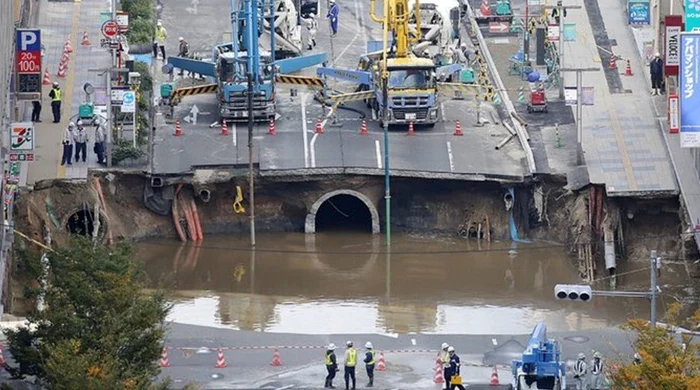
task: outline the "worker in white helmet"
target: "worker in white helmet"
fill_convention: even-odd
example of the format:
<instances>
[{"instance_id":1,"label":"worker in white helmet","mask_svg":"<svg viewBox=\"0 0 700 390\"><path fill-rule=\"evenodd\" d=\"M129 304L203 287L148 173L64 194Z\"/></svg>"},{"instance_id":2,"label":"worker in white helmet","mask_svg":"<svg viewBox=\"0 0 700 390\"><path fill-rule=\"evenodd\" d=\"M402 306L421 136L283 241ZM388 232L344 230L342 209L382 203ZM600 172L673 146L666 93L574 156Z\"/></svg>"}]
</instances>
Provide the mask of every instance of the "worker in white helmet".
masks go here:
<instances>
[{"instance_id":1,"label":"worker in white helmet","mask_svg":"<svg viewBox=\"0 0 700 390\"><path fill-rule=\"evenodd\" d=\"M594 352L594 360L592 366L591 373L590 390L602 390L604 385L603 380L604 376L603 371L603 363L601 359L602 355L598 352Z\"/></svg>"},{"instance_id":2,"label":"worker in white helmet","mask_svg":"<svg viewBox=\"0 0 700 390\"><path fill-rule=\"evenodd\" d=\"M335 37L338 31L339 17L339 8L335 0L330 0L330 4L328 12L326 18L330 20L331 33L331 37Z\"/></svg>"},{"instance_id":3,"label":"worker in white helmet","mask_svg":"<svg viewBox=\"0 0 700 390\"><path fill-rule=\"evenodd\" d=\"M73 149L75 142L75 124L71 121L68 126L64 131L62 142L63 150L61 162L60 166L67 165L72 165L72 157Z\"/></svg>"},{"instance_id":4,"label":"worker in white helmet","mask_svg":"<svg viewBox=\"0 0 700 390\"><path fill-rule=\"evenodd\" d=\"M458 355L457 355L454 347L450 346L448 349L448 353L450 357L449 366L450 364L449 375L450 390L456 389L465 390L462 384L460 373L461 361Z\"/></svg>"},{"instance_id":5,"label":"worker in white helmet","mask_svg":"<svg viewBox=\"0 0 700 390\"><path fill-rule=\"evenodd\" d=\"M578 358L574 365L574 378L576 385L576 390L588 390L587 381L587 365L585 361L586 357L584 353L579 353Z\"/></svg>"},{"instance_id":6,"label":"worker in white helmet","mask_svg":"<svg viewBox=\"0 0 700 390\"><path fill-rule=\"evenodd\" d=\"M318 28L318 23L316 19L316 15L314 13L310 13L308 18L304 19L305 24L307 29L307 49L312 50L316 45L316 36Z\"/></svg>"},{"instance_id":7,"label":"worker in white helmet","mask_svg":"<svg viewBox=\"0 0 700 390\"><path fill-rule=\"evenodd\" d=\"M641 365L641 356L637 353L635 353L633 359L633 365Z\"/></svg>"},{"instance_id":8,"label":"worker in white helmet","mask_svg":"<svg viewBox=\"0 0 700 390\"><path fill-rule=\"evenodd\" d=\"M369 381L366 387L373 387L374 372L375 364L375 352L372 343L368 341L365 345L367 351L365 355L364 362L366 366L366 370L368 377Z\"/></svg>"},{"instance_id":9,"label":"worker in white helmet","mask_svg":"<svg viewBox=\"0 0 700 390\"><path fill-rule=\"evenodd\" d=\"M356 388L356 378L355 369L357 361L357 351L354 349L352 341L347 341L346 345L347 349L345 354L344 371L344 377L346 388L346 390L349 390L349 384L351 378L352 380L352 389L355 390Z\"/></svg>"},{"instance_id":10,"label":"worker in white helmet","mask_svg":"<svg viewBox=\"0 0 700 390\"><path fill-rule=\"evenodd\" d=\"M443 368L443 374L445 381L445 390L450 390L450 386L449 364L450 358L448 350L449 349L449 345L443 342L441 346L441 352L439 358L441 364Z\"/></svg>"},{"instance_id":11,"label":"worker in white helmet","mask_svg":"<svg viewBox=\"0 0 700 390\"><path fill-rule=\"evenodd\" d=\"M324 388L334 388L332 382L335 377L338 368L336 356L334 352L336 348L335 344L330 343L327 348L325 355L325 365L328 373L326 377L325 382Z\"/></svg>"}]
</instances>

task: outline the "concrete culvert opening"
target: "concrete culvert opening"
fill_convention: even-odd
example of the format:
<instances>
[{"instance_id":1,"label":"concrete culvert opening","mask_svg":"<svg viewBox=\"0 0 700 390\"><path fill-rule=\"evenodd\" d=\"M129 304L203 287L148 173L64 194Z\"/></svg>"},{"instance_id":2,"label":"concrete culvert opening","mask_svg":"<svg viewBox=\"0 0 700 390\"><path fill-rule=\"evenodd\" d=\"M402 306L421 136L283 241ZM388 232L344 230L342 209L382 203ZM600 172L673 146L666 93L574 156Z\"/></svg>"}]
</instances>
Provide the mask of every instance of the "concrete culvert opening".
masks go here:
<instances>
[{"instance_id":1,"label":"concrete culvert opening","mask_svg":"<svg viewBox=\"0 0 700 390\"><path fill-rule=\"evenodd\" d=\"M365 203L355 196L344 194L340 194L327 199L319 208L316 214L316 232L337 231L347 230L355 231L372 232L372 216L369 209Z\"/></svg>"},{"instance_id":2,"label":"concrete culvert opening","mask_svg":"<svg viewBox=\"0 0 700 390\"><path fill-rule=\"evenodd\" d=\"M66 229L69 233L81 235L86 236L92 236L94 232L95 226L95 217L93 211L86 209L81 209L72 214L68 219L66 225ZM100 221L100 226L103 226L103 221Z\"/></svg>"}]
</instances>

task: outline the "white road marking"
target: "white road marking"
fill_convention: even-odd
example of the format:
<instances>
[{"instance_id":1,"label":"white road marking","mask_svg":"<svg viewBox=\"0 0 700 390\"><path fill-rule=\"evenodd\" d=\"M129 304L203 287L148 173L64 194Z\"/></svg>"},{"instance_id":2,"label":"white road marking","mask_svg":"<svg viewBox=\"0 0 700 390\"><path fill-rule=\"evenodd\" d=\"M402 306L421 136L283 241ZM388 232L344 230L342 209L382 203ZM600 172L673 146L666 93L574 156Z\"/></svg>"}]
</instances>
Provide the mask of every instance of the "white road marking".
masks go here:
<instances>
[{"instance_id":1,"label":"white road marking","mask_svg":"<svg viewBox=\"0 0 700 390\"><path fill-rule=\"evenodd\" d=\"M284 386L276 389L277 390L282 390L289 389L295 386L296 385L286 385L288 386Z\"/></svg>"},{"instance_id":2,"label":"white road marking","mask_svg":"<svg viewBox=\"0 0 700 390\"><path fill-rule=\"evenodd\" d=\"M451 142L449 141L447 141L447 149L449 161L450 169L451 172L454 172L453 155L452 151Z\"/></svg>"},{"instance_id":3,"label":"white road marking","mask_svg":"<svg viewBox=\"0 0 700 390\"><path fill-rule=\"evenodd\" d=\"M440 104L441 116L443 122L445 122L445 112L444 103L441 102Z\"/></svg>"},{"instance_id":4,"label":"white road marking","mask_svg":"<svg viewBox=\"0 0 700 390\"><path fill-rule=\"evenodd\" d=\"M348 49L352 46L359 35L360 34L356 33L348 45L341 51L339 55L333 58L334 63L337 59L342 58L345 53Z\"/></svg>"},{"instance_id":5,"label":"white road marking","mask_svg":"<svg viewBox=\"0 0 700 390\"><path fill-rule=\"evenodd\" d=\"M492 342L494 346L497 346L497 340L494 338L492 338Z\"/></svg>"},{"instance_id":6,"label":"white road marking","mask_svg":"<svg viewBox=\"0 0 700 390\"><path fill-rule=\"evenodd\" d=\"M235 123L233 123L231 127L232 127L232 142L234 146L237 146L237 124Z\"/></svg>"},{"instance_id":7,"label":"white road marking","mask_svg":"<svg viewBox=\"0 0 700 390\"><path fill-rule=\"evenodd\" d=\"M302 119L302 132L303 140L304 148L303 146L304 160L304 164L305 168L309 168L309 155L308 138L307 131L308 131L306 119L306 99L308 95L307 93L302 93L301 101Z\"/></svg>"},{"instance_id":8,"label":"white road marking","mask_svg":"<svg viewBox=\"0 0 700 390\"><path fill-rule=\"evenodd\" d=\"M375 147L377 163L377 168L381 169L382 167L382 157L381 152L380 141L379 140L375 140Z\"/></svg>"},{"instance_id":9,"label":"white road marking","mask_svg":"<svg viewBox=\"0 0 700 390\"><path fill-rule=\"evenodd\" d=\"M312 138L310 144L311 167L312 168L316 168L315 143L317 138L319 134L317 132Z\"/></svg>"},{"instance_id":10,"label":"white road marking","mask_svg":"<svg viewBox=\"0 0 700 390\"><path fill-rule=\"evenodd\" d=\"M416 340L415 339L411 339L411 342L414 347L416 344Z\"/></svg>"}]
</instances>

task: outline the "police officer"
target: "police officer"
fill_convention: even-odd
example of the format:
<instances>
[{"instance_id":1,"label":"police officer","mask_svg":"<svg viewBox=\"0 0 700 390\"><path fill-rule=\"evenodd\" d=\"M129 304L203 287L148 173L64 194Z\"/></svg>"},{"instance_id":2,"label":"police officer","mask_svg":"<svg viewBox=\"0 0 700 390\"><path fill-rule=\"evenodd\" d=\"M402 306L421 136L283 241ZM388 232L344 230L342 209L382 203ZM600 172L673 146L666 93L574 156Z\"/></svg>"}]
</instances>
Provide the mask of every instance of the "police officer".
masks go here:
<instances>
[{"instance_id":1,"label":"police officer","mask_svg":"<svg viewBox=\"0 0 700 390\"><path fill-rule=\"evenodd\" d=\"M75 132L75 160L77 164L79 161L82 154L82 162L86 162L87 155L86 150L87 150L88 134L86 130L83 126L83 123L80 119L77 123L77 129Z\"/></svg>"},{"instance_id":2,"label":"police officer","mask_svg":"<svg viewBox=\"0 0 700 390\"><path fill-rule=\"evenodd\" d=\"M330 0L330 6L326 18L330 20L330 24L332 32L331 37L333 37L337 34L338 28L338 24L339 8L337 4L336 5L336 0Z\"/></svg>"},{"instance_id":3,"label":"police officer","mask_svg":"<svg viewBox=\"0 0 700 390\"><path fill-rule=\"evenodd\" d=\"M445 390L450 390L450 374L449 376L450 369L449 364L450 360L449 351L448 353L449 345L446 343L442 343L441 348L440 357L439 355L440 362L443 368L443 374L445 381Z\"/></svg>"},{"instance_id":4,"label":"police officer","mask_svg":"<svg viewBox=\"0 0 700 390\"><path fill-rule=\"evenodd\" d=\"M366 365L366 370L368 377L369 381L366 387L373 387L374 372L375 364L375 353L372 343L368 341L365 345L367 351L365 355L364 362Z\"/></svg>"},{"instance_id":5,"label":"police officer","mask_svg":"<svg viewBox=\"0 0 700 390\"><path fill-rule=\"evenodd\" d=\"M578 358L574 365L574 377L576 385L576 390L588 390L587 381L587 365L585 361L586 358L584 353L579 353Z\"/></svg>"},{"instance_id":6,"label":"police officer","mask_svg":"<svg viewBox=\"0 0 700 390\"><path fill-rule=\"evenodd\" d=\"M352 390L356 389L356 382L355 369L357 361L357 351L353 347L353 342L348 340L346 344L347 348L345 354L344 371L344 375L346 390L349 390L349 382L352 378Z\"/></svg>"},{"instance_id":7,"label":"police officer","mask_svg":"<svg viewBox=\"0 0 700 390\"><path fill-rule=\"evenodd\" d=\"M62 142L63 150L61 162L61 166L66 165L72 165L71 160L72 159L73 145L75 141L75 136L74 131L75 125L72 121L65 130Z\"/></svg>"},{"instance_id":8,"label":"police officer","mask_svg":"<svg viewBox=\"0 0 700 390\"><path fill-rule=\"evenodd\" d=\"M454 375L455 376L461 375L460 374L461 361L459 357L456 353L454 347L450 346L448 349L449 358L450 358L449 362L450 370L450 389L453 390L457 388L461 390L466 390L461 383L453 384L451 383Z\"/></svg>"},{"instance_id":9,"label":"police officer","mask_svg":"<svg viewBox=\"0 0 700 390\"><path fill-rule=\"evenodd\" d=\"M335 377L338 367L335 353L334 352L336 348L335 344L330 343L327 348L325 355L325 365L328 373L326 377L324 388L335 388L332 384L332 382Z\"/></svg>"},{"instance_id":10,"label":"police officer","mask_svg":"<svg viewBox=\"0 0 700 390\"><path fill-rule=\"evenodd\" d=\"M51 105L54 121L53 119L53 123L59 123L61 118L61 112L62 92L59 86L58 82L53 82L53 87L48 96L51 98Z\"/></svg>"}]
</instances>

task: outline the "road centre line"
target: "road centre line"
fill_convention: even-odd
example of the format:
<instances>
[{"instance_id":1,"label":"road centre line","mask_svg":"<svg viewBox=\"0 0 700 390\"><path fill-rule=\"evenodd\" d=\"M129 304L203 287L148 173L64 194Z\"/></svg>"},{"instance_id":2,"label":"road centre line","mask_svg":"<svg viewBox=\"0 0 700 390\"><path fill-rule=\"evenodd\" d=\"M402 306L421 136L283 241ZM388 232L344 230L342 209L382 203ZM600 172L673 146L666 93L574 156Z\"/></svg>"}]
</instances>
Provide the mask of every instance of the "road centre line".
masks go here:
<instances>
[{"instance_id":1,"label":"road centre line","mask_svg":"<svg viewBox=\"0 0 700 390\"><path fill-rule=\"evenodd\" d=\"M375 140L375 148L377 163L377 168L381 169L382 167L382 159L380 142L379 140Z\"/></svg>"},{"instance_id":2,"label":"road centre line","mask_svg":"<svg viewBox=\"0 0 700 390\"><path fill-rule=\"evenodd\" d=\"M448 158L449 159L450 171L453 172L454 172L453 156L451 142L449 141L446 142L447 146Z\"/></svg>"},{"instance_id":3,"label":"road centre line","mask_svg":"<svg viewBox=\"0 0 700 390\"><path fill-rule=\"evenodd\" d=\"M310 144L311 165L311 168L316 168L316 164L315 147L315 143L317 139L319 134L317 132L312 138Z\"/></svg>"}]
</instances>

